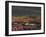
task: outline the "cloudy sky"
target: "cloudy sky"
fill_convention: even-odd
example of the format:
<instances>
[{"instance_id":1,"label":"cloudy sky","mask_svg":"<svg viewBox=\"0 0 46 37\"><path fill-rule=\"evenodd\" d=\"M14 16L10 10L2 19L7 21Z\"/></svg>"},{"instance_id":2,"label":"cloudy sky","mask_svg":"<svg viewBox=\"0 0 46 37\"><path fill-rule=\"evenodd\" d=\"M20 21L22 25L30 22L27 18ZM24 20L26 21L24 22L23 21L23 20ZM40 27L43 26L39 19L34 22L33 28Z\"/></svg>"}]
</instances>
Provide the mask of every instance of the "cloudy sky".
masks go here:
<instances>
[{"instance_id":1,"label":"cloudy sky","mask_svg":"<svg viewBox=\"0 0 46 37\"><path fill-rule=\"evenodd\" d=\"M31 7L19 6L12 6L12 16L40 16L41 14L41 7Z\"/></svg>"}]
</instances>

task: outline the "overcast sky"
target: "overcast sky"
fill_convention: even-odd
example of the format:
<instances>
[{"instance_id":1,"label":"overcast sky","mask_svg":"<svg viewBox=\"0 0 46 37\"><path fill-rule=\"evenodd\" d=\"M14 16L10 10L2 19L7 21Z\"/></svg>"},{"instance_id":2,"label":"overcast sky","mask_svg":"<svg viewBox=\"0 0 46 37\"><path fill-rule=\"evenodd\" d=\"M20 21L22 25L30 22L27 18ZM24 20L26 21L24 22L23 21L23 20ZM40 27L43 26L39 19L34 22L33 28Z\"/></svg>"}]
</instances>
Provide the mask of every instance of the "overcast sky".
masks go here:
<instances>
[{"instance_id":1,"label":"overcast sky","mask_svg":"<svg viewBox=\"0 0 46 37\"><path fill-rule=\"evenodd\" d=\"M18 6L12 6L12 16L40 16L41 14L41 7L30 7Z\"/></svg>"}]
</instances>

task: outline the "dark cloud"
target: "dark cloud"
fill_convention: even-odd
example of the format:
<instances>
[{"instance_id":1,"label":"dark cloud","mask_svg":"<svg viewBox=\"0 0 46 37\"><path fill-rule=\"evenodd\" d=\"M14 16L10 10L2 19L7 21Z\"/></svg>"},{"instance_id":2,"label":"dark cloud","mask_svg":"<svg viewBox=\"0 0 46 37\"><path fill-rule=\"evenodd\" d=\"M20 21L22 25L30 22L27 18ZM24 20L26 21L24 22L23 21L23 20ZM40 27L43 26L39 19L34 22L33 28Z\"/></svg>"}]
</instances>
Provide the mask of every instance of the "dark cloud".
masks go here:
<instances>
[{"instance_id":1,"label":"dark cloud","mask_svg":"<svg viewBox=\"0 0 46 37\"><path fill-rule=\"evenodd\" d=\"M18 6L12 6L12 16L40 16L41 14L41 7L30 7Z\"/></svg>"}]
</instances>

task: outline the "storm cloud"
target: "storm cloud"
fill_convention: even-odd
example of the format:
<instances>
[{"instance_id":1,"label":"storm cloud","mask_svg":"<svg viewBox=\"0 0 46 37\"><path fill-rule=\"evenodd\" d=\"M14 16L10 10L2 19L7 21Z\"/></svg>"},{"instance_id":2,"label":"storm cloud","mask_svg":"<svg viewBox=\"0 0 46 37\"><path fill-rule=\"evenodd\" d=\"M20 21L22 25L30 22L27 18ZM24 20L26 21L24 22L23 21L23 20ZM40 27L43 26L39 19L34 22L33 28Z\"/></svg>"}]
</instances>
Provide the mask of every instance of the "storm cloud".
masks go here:
<instances>
[{"instance_id":1,"label":"storm cloud","mask_svg":"<svg viewBox=\"0 0 46 37\"><path fill-rule=\"evenodd\" d=\"M33 7L21 6L12 6L12 16L40 16L41 14L41 7Z\"/></svg>"}]
</instances>

